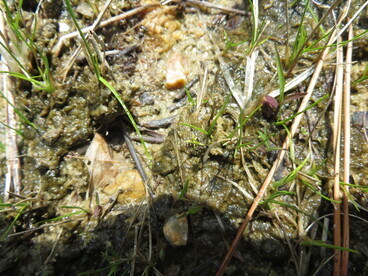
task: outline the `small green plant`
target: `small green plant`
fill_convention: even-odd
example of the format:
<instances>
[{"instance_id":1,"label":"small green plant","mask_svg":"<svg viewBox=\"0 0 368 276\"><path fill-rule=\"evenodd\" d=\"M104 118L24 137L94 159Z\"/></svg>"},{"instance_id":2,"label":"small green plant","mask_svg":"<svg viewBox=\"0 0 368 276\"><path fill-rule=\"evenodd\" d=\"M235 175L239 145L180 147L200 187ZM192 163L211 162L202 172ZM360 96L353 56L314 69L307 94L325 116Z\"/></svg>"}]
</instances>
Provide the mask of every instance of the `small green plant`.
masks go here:
<instances>
[{"instance_id":1,"label":"small green plant","mask_svg":"<svg viewBox=\"0 0 368 276\"><path fill-rule=\"evenodd\" d=\"M141 144L143 145L146 155L149 160L152 160L152 157L148 150L146 144L143 139L140 131L131 113L119 94L115 89L101 74L99 66L99 62L97 54L91 50L91 48L76 19L73 9L69 0L65 0L68 12L72 19L78 31L81 38L82 38L83 44L86 50L87 54L89 60L92 65L94 72L98 81L111 91L111 92L118 101L123 108L129 119L136 132L140 138Z\"/></svg>"},{"instance_id":2,"label":"small green plant","mask_svg":"<svg viewBox=\"0 0 368 276\"><path fill-rule=\"evenodd\" d=\"M13 109L14 111L19 117L22 121L30 126L36 130L38 129L36 125L29 121L24 114L11 103L8 98L4 95L2 91L0 89L0 93L1 95ZM12 129L15 131L20 134L18 130Z\"/></svg>"},{"instance_id":3,"label":"small green plant","mask_svg":"<svg viewBox=\"0 0 368 276\"><path fill-rule=\"evenodd\" d=\"M327 94L325 95L309 106L307 107L303 110L283 120L276 122L275 121L275 125L283 125L287 122L293 119L297 116L303 113L308 110L317 105L321 102L329 98L329 95Z\"/></svg>"},{"instance_id":4,"label":"small green plant","mask_svg":"<svg viewBox=\"0 0 368 276\"><path fill-rule=\"evenodd\" d=\"M282 104L284 101L285 84L284 71L283 73L282 63L277 48L275 43L274 46L276 54L276 60L277 70L279 82L279 89L280 93L279 98L279 102Z\"/></svg>"},{"instance_id":5,"label":"small green plant","mask_svg":"<svg viewBox=\"0 0 368 276\"><path fill-rule=\"evenodd\" d=\"M16 222L21 216L25 210L26 208L30 207L30 204L25 203L17 204L2 204L4 203L0 204L0 208L9 207L13 208L20 207L20 208L13 220L10 224L5 230L3 234L1 236L0 241L4 241L7 237L9 233L13 228Z\"/></svg>"},{"instance_id":6,"label":"small green plant","mask_svg":"<svg viewBox=\"0 0 368 276\"><path fill-rule=\"evenodd\" d=\"M10 69L10 71L0 71L0 73L3 73L25 81L29 81L37 91L45 91L48 93L52 93L55 89L51 80L50 67L48 59L41 48L37 46L34 41L35 33L35 28L32 33L30 33L20 27L21 23L24 25L22 13L21 9L23 1L19 1L15 8L16 12L12 12L6 0L3 0L3 8L7 25L8 25L11 31L8 35L11 40L11 45L6 43L5 35L1 33L2 40L0 49L0 53L6 58ZM31 53L37 67L38 75L34 77L31 73L31 63L29 60L28 53ZM33 25L36 26L36 21Z\"/></svg>"},{"instance_id":7,"label":"small green plant","mask_svg":"<svg viewBox=\"0 0 368 276\"><path fill-rule=\"evenodd\" d=\"M305 246L319 247L330 248L330 249L346 251L353 253L357 253L358 254L359 252L355 250L348 248L346 248L329 244L323 241L314 240L310 240L308 241L304 241L300 243L300 245Z\"/></svg>"},{"instance_id":8,"label":"small green plant","mask_svg":"<svg viewBox=\"0 0 368 276\"><path fill-rule=\"evenodd\" d=\"M307 0L306 4L305 2L305 7L301 16L300 22L294 42L293 48L289 58L288 65L294 63L299 54L299 53L303 48L305 44L307 37L307 36L304 25L304 20L306 13L308 9L310 0Z\"/></svg>"}]
</instances>

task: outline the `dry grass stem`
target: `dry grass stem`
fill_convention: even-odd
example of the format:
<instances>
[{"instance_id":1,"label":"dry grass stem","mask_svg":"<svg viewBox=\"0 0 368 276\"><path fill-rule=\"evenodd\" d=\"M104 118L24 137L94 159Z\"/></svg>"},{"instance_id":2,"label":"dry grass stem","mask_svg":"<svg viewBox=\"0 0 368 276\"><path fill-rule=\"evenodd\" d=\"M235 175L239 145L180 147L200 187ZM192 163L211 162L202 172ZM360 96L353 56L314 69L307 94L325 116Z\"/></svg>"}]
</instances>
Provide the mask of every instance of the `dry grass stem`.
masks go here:
<instances>
[{"instance_id":1,"label":"dry grass stem","mask_svg":"<svg viewBox=\"0 0 368 276\"><path fill-rule=\"evenodd\" d=\"M231 184L240 191L240 192L245 198L249 200L253 200L255 198L250 194L243 188L235 182L227 178L220 175L215 175L215 176L220 178L226 181Z\"/></svg>"},{"instance_id":2,"label":"dry grass stem","mask_svg":"<svg viewBox=\"0 0 368 276\"><path fill-rule=\"evenodd\" d=\"M313 66L309 68L302 73L298 75L294 78L285 84L284 91L285 92L286 92L294 88L305 80L310 76L312 75L315 68L314 66ZM278 89L274 90L271 93L267 94L273 97L276 97L280 95L280 91L281 90Z\"/></svg>"},{"instance_id":3,"label":"dry grass stem","mask_svg":"<svg viewBox=\"0 0 368 276\"><path fill-rule=\"evenodd\" d=\"M303 116L303 113L301 113L295 117L290 130L290 135L286 137L282 147L271 169L268 174L247 214L233 241L230 249L223 260L221 266L216 275L223 275L228 264L233 254L233 252L237 246L244 231L252 217L261 199L272 181L274 175L277 169L280 165L290 144L291 140L294 136L299 127L300 122ZM307 107L322 68L324 62L326 57L330 50L329 48L325 48L322 53L319 60L306 92L306 95L303 99L298 110L298 113L303 111ZM336 29L331 36L327 44L329 44L335 39Z\"/></svg>"},{"instance_id":4,"label":"dry grass stem","mask_svg":"<svg viewBox=\"0 0 368 276\"><path fill-rule=\"evenodd\" d=\"M17 135L15 131L18 127L17 118L14 109L11 105L15 106L15 101L13 95L11 91L13 84L11 78L7 74L3 74L2 79L3 94L7 100L6 105L6 122L7 126L5 132L5 140L7 168L5 183L4 200L5 202L9 199L10 193L20 194L21 190L21 175L20 171L21 167L20 162L18 151L17 139ZM0 17L0 29L1 33L6 34L5 23L5 19L3 13ZM10 70L9 69L5 58L2 56L1 70L6 72ZM5 36L1 36L0 41L6 45Z\"/></svg>"},{"instance_id":5,"label":"dry grass stem","mask_svg":"<svg viewBox=\"0 0 368 276\"><path fill-rule=\"evenodd\" d=\"M82 32L85 33L92 31L96 29L104 27L118 21L126 19L142 12L146 11L147 9L154 8L159 6L158 4L154 4L152 5L145 5L128 11L120 15L115 16L101 22L98 21L99 17L96 20L93 25L83 28L82 27ZM60 52L65 40L73 38L79 36L79 32L78 31L74 31L74 32L61 36L58 42L54 47L52 51L53 54L57 56L61 53Z\"/></svg>"},{"instance_id":6,"label":"dry grass stem","mask_svg":"<svg viewBox=\"0 0 368 276\"><path fill-rule=\"evenodd\" d=\"M250 100L252 96L255 68L256 60L258 56L258 50L254 50L256 51L252 51L251 55L246 57L246 63L247 61L246 67L244 85L244 90L243 97L241 100L243 104L243 106L246 106Z\"/></svg>"},{"instance_id":7,"label":"dry grass stem","mask_svg":"<svg viewBox=\"0 0 368 276\"><path fill-rule=\"evenodd\" d=\"M210 8L217 9L226 12L238 14L242 15L246 15L247 13L247 12L242 10L225 7L221 5L215 4L208 2L196 0L186 0L186 3L195 5L204 6Z\"/></svg>"},{"instance_id":8,"label":"dry grass stem","mask_svg":"<svg viewBox=\"0 0 368 276\"><path fill-rule=\"evenodd\" d=\"M351 72L352 56L353 48L352 41L350 41L347 46L346 57L345 73L344 92L344 131L344 169L343 180L345 183L349 183L350 173L350 141L351 137L350 128L350 92ZM343 196L343 241L342 246L345 248L349 248L349 204L348 200L349 186L346 186ZM342 275L347 275L349 255L349 251L342 251ZM348 36L348 40L351 40L353 37L353 29L351 24L349 30Z\"/></svg>"},{"instance_id":9,"label":"dry grass stem","mask_svg":"<svg viewBox=\"0 0 368 276\"><path fill-rule=\"evenodd\" d=\"M341 123L342 101L343 79L343 54L342 47L338 46L337 50L336 63L336 82L334 104L333 134L333 145L334 171L333 199L339 202L341 198L340 183L340 175L341 135ZM334 232L334 245L338 247L342 246L341 245L341 204L338 202L334 202ZM340 275L341 267L341 250L335 248L334 267L334 275ZM340 43L342 38L340 36L337 41Z\"/></svg>"},{"instance_id":10,"label":"dry grass stem","mask_svg":"<svg viewBox=\"0 0 368 276\"><path fill-rule=\"evenodd\" d=\"M335 0L333 3L326 12L313 29L309 35L305 40L303 45L300 48L294 59L293 63L290 66L288 71L286 75L290 75L294 68L297 63L298 58L302 53L304 49L305 44L309 41L310 41L313 36L320 26L327 18L333 11L341 1L342 0ZM327 45L328 45L336 40L332 40L327 43ZM336 39L338 36L335 37L335 38Z\"/></svg>"}]
</instances>

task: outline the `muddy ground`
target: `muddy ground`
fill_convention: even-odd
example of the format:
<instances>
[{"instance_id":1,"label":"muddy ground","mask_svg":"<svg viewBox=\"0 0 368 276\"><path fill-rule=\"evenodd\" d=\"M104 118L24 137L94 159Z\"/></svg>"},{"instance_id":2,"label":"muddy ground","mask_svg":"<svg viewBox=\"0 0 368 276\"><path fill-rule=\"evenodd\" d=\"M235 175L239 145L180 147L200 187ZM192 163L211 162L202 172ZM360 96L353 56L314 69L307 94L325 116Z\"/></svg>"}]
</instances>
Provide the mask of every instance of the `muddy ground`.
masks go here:
<instances>
[{"instance_id":1,"label":"muddy ground","mask_svg":"<svg viewBox=\"0 0 368 276\"><path fill-rule=\"evenodd\" d=\"M159 3L154 1L112 1L103 15L99 26L87 33L85 42L76 36L63 40L65 35L77 30L65 1L51 0L40 3L29 1L23 4L20 30L33 33L33 52L24 41L15 41L16 37L8 35L10 48L31 75L39 76L40 70L46 74L36 79L51 86L49 91L37 83L13 78L13 89L17 107L29 121L22 121L18 142L21 163L22 187L19 197L13 196L1 206L1 251L0 270L2 275L122 275L213 275L218 269L243 219L282 146L292 121L280 122L295 114L306 91L310 77L287 92L279 107L262 105L266 95L279 88L276 50L280 55L287 82L315 65L325 40L317 42L334 23L330 15L308 42L311 50L299 57L293 70L287 74L301 18L305 9L305 0L287 6L281 1L260 1L258 35L251 34L255 25L249 1L214 1L210 3L235 10L224 10L191 1ZM248 226L227 270L226 275L331 275L333 250L304 244L312 240L322 240L327 233L326 243L332 243L332 205L333 158L332 147L333 101L324 96L332 93L336 61L332 50L326 61L310 102L316 104L306 111L292 145ZM368 96L367 81L355 82L367 75L367 44L364 36L354 41L352 80L352 140L351 183L358 185L350 190L352 206L350 247L358 252L350 254L349 271L357 275L368 274L366 242L367 196L366 190L368 170L367 113ZM82 28L93 25L104 4L97 1L71 1L77 24ZM252 95L244 108L230 90L245 91L247 58L257 51ZM310 3L304 19L304 31L309 34L326 10L324 6ZM368 30L368 14L366 9L356 18L354 26L356 35ZM20 72L18 63L8 54L9 71ZM357 11L364 1L352 1L349 17ZM7 7L14 16L21 10L12 1ZM5 179L6 159L2 161L1 177ZM334 11L339 15L344 6L338 6ZM123 19L111 20L120 15L126 15Z\"/></svg>"}]
</instances>

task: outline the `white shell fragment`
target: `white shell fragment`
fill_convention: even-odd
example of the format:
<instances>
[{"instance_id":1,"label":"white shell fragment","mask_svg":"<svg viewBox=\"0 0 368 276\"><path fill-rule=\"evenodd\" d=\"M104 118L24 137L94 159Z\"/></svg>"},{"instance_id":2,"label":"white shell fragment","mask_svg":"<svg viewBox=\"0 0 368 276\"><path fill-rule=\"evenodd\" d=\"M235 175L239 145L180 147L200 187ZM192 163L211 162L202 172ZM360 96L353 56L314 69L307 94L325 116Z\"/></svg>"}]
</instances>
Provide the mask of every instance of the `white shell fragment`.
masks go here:
<instances>
[{"instance_id":1,"label":"white shell fragment","mask_svg":"<svg viewBox=\"0 0 368 276\"><path fill-rule=\"evenodd\" d=\"M174 53L169 57L167 61L166 82L166 88L169 89L176 89L184 87L184 86L187 82L187 74L188 74L185 68L185 61L184 57L180 54L178 53Z\"/></svg>"},{"instance_id":2,"label":"white shell fragment","mask_svg":"<svg viewBox=\"0 0 368 276\"><path fill-rule=\"evenodd\" d=\"M163 232L166 239L172 246L184 246L187 244L188 238L188 223L187 216L182 214L176 214L168 219L165 224L163 228Z\"/></svg>"}]
</instances>

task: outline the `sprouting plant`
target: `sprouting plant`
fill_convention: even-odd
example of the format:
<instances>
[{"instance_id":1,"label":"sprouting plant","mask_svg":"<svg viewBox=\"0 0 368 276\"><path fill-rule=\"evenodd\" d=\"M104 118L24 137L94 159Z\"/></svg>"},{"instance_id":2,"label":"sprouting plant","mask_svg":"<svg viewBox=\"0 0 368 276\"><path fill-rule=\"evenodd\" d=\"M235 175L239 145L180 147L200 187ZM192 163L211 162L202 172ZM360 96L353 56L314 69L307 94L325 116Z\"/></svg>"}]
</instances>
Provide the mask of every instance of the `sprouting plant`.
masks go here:
<instances>
[{"instance_id":1,"label":"sprouting plant","mask_svg":"<svg viewBox=\"0 0 368 276\"><path fill-rule=\"evenodd\" d=\"M37 130L38 129L36 125L29 121L24 114L11 103L8 98L4 95L2 91L0 89L0 93L1 95L13 109L14 111L24 123L28 124L28 125ZM12 129L15 131L19 134L20 134L18 130Z\"/></svg>"},{"instance_id":2,"label":"sprouting plant","mask_svg":"<svg viewBox=\"0 0 368 276\"><path fill-rule=\"evenodd\" d=\"M280 90L279 101L281 103L283 103L284 99L285 86L285 82L284 73L280 57L279 53L276 46L275 44L276 59L277 71L278 75L279 85L279 92Z\"/></svg>"},{"instance_id":3,"label":"sprouting plant","mask_svg":"<svg viewBox=\"0 0 368 276\"><path fill-rule=\"evenodd\" d=\"M307 36L304 25L304 20L306 13L308 9L310 0L307 0L306 4L305 2L305 7L301 16L299 25L296 36L294 42L293 48L288 62L288 65L292 64L297 57L299 52L301 51L305 44L305 43Z\"/></svg>"},{"instance_id":4,"label":"sprouting plant","mask_svg":"<svg viewBox=\"0 0 368 276\"><path fill-rule=\"evenodd\" d=\"M37 46L34 40L35 34L35 28L31 33L25 28L21 28L21 22L24 25L21 6L22 6L23 1L19 1L17 6L15 4L15 12L12 12L6 0L3 0L3 12L7 25L10 29L7 35L10 39L12 43L7 43L6 35L1 32L0 47L0 52L5 58L9 67L9 71L0 71L0 72L31 83L35 90L40 91L45 91L51 94L55 89L52 82L50 71L50 65L47 57L41 48ZM33 75L31 72L33 68L31 64L29 55L29 53L34 60L38 71L38 75ZM36 21L32 26L36 27Z\"/></svg>"},{"instance_id":5,"label":"sprouting plant","mask_svg":"<svg viewBox=\"0 0 368 276\"><path fill-rule=\"evenodd\" d=\"M99 66L99 61L98 56L91 48L76 19L73 9L69 0L65 0L68 12L72 19L78 31L81 38L82 38L83 44L86 50L87 54L89 60L92 65L94 72L98 81L111 91L111 92L118 101L123 108L129 119L132 125L140 138L141 144L143 145L146 155L149 160L152 160L152 156L148 151L147 147L143 139L140 131L131 113L119 94L115 89L101 74Z\"/></svg>"},{"instance_id":6,"label":"sprouting plant","mask_svg":"<svg viewBox=\"0 0 368 276\"><path fill-rule=\"evenodd\" d=\"M13 208L20 207L20 208L17 214L9 225L2 234L0 240L0 241L4 241L8 235L9 233L13 228L13 227L18 219L19 219L25 210L27 208L31 205L26 203L18 204L5 204L1 203L0 206L0 208L9 207Z\"/></svg>"}]
</instances>

